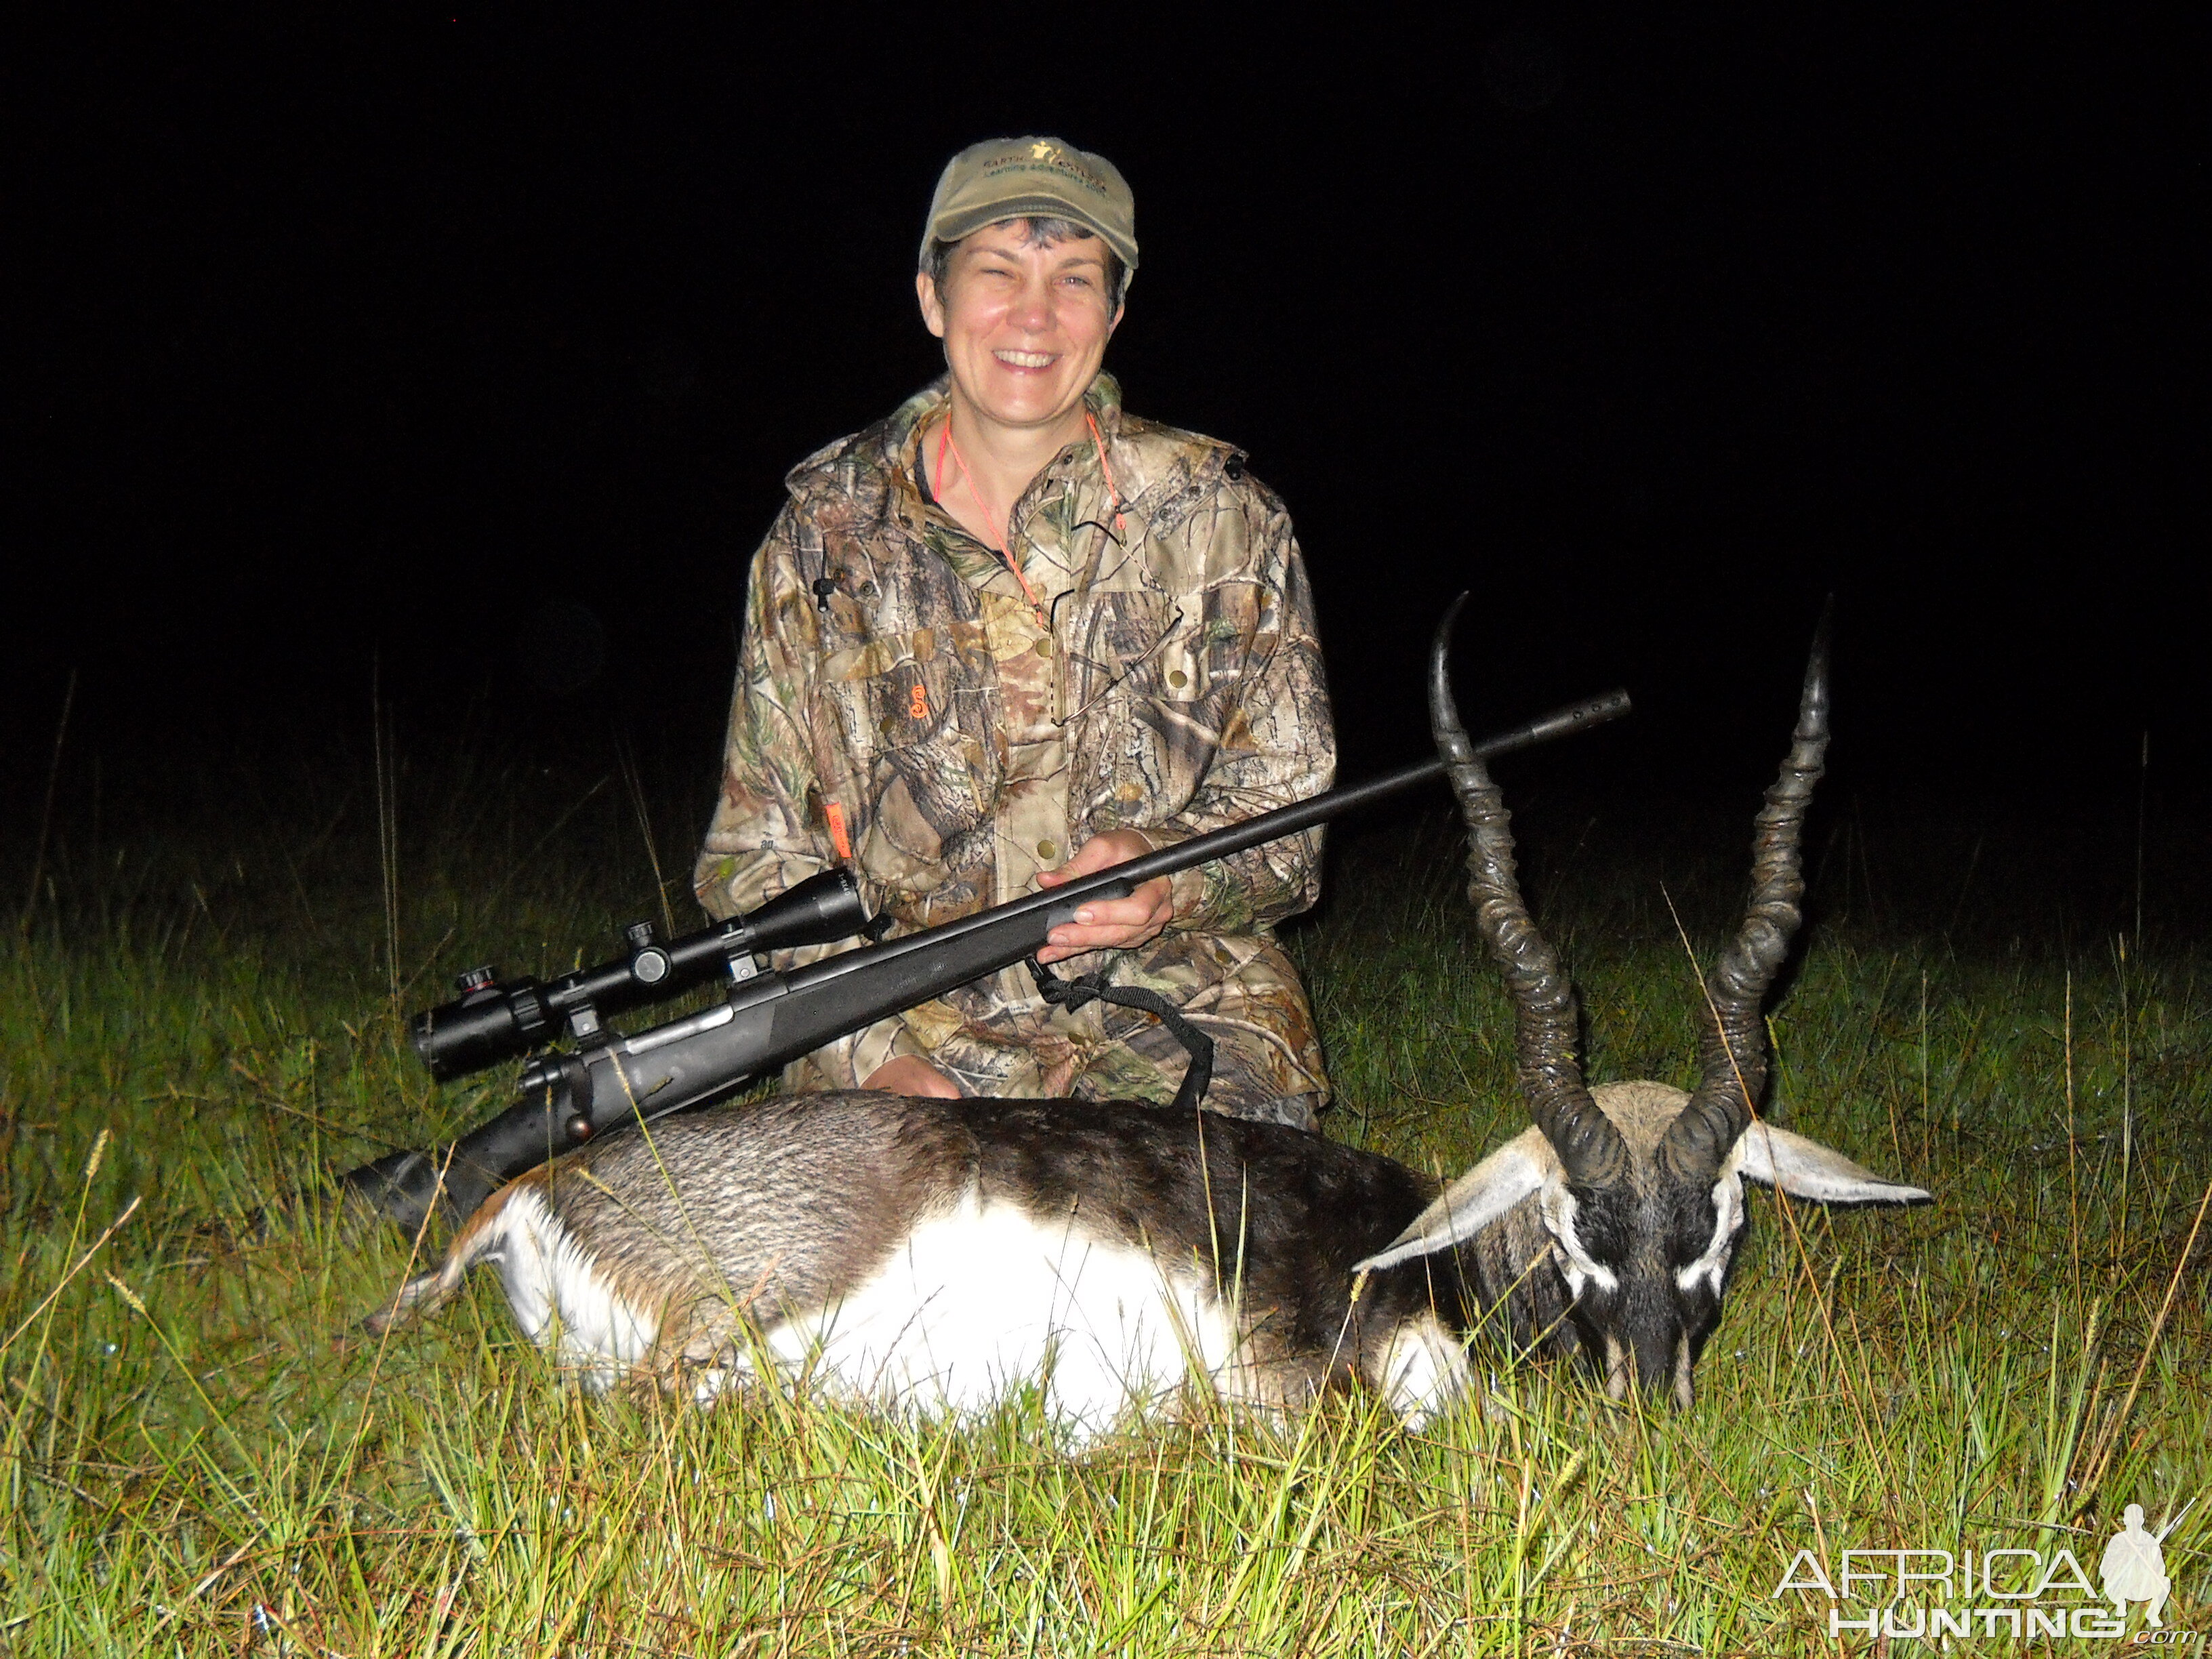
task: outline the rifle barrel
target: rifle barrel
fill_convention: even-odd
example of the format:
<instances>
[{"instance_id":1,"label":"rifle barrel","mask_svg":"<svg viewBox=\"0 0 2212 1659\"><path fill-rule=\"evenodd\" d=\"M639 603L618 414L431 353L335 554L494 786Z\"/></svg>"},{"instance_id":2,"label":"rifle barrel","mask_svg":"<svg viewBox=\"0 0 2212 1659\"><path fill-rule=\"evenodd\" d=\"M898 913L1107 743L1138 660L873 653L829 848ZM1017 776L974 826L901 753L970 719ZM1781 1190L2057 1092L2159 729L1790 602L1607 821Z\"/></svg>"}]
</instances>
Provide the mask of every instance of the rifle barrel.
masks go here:
<instances>
[{"instance_id":1,"label":"rifle barrel","mask_svg":"<svg viewBox=\"0 0 2212 1659\"><path fill-rule=\"evenodd\" d=\"M1444 775L1444 762L1432 758L1332 790L1112 867L1111 873L1133 884L1291 835ZM1485 738L1474 746L1477 758L1487 761L1614 720L1631 712L1628 692L1619 689L1550 712L1521 726ZM1053 896L1064 898L1076 892L1077 883L1053 889Z\"/></svg>"},{"instance_id":2,"label":"rifle barrel","mask_svg":"<svg viewBox=\"0 0 2212 1659\"><path fill-rule=\"evenodd\" d=\"M1019 897L924 931L933 941L948 941L972 929L1035 912L1074 906L1091 898L1124 896L1146 880L1178 872L1294 834L1443 775L1444 763L1431 758L1338 787L1168 847L1061 885ZM1628 692L1618 689L1549 711L1523 724L1482 739L1474 746L1477 757L1487 761L1613 720L1632 712ZM855 954L854 961L881 960L918 933Z\"/></svg>"}]
</instances>

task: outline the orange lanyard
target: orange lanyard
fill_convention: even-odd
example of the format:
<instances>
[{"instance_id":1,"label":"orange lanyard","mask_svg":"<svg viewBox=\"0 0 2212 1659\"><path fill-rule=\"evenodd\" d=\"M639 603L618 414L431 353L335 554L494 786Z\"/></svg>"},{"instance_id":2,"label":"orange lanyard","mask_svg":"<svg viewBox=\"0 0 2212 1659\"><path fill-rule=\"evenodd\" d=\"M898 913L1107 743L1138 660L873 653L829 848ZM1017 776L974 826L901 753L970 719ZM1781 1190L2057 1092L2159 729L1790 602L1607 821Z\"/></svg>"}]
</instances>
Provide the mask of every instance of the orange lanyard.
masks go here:
<instances>
[{"instance_id":1,"label":"orange lanyard","mask_svg":"<svg viewBox=\"0 0 2212 1659\"><path fill-rule=\"evenodd\" d=\"M948 453L988 531L993 522L990 510L981 497L951 434L949 410L939 433L932 483L933 494L942 501L945 464ZM1121 507L1121 498L1097 421L1086 407L1085 413L1086 426L1094 442L1112 503L1116 527L1126 538L1127 526ZM1041 627L1050 632L1046 610L1018 562L1014 559L1004 535L994 536L994 543L1007 568L1015 575L1036 615Z\"/></svg>"},{"instance_id":2,"label":"orange lanyard","mask_svg":"<svg viewBox=\"0 0 2212 1659\"><path fill-rule=\"evenodd\" d=\"M939 433L932 492L943 501L943 466L948 451L988 532L994 527L991 512L981 495L951 434L951 419L949 411ZM992 539L1007 568L1015 575L1036 616L1041 629L1050 631L1046 611L1018 562L1014 559L1004 535L994 533Z\"/></svg>"}]
</instances>

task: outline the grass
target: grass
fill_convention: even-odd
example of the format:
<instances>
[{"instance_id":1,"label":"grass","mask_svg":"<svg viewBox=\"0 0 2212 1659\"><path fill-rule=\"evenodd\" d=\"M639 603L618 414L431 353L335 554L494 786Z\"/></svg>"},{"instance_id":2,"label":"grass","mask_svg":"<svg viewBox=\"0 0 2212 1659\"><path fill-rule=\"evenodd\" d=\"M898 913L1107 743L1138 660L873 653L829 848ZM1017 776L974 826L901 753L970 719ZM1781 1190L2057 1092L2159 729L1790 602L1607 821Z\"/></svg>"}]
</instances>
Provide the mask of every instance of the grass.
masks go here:
<instances>
[{"instance_id":1,"label":"grass","mask_svg":"<svg viewBox=\"0 0 2212 1659\"><path fill-rule=\"evenodd\" d=\"M2130 1501L2166 1522L2172 1627L2212 1624L2212 1427L2199 1380L2208 1370L2206 1054L2212 1033L2198 955L2011 939L1954 948L1956 906L1936 905L1924 937L1871 911L1863 854L1815 888L1826 914L1776 1014L1780 1120L1939 1194L1914 1212L1839 1215L1759 1201L1757 1226L1687 1415L1611 1408L1577 1377L1485 1356L1485 1398L1417 1436L1352 1399L1281 1425L1200 1409L1060 1456L1025 1399L967 1431L868 1419L767 1389L704 1413L652 1400L583 1401L514 1332L488 1279L433 1325L379 1345L355 1328L409 1267L409 1243L278 1201L331 1169L476 1119L500 1103L502 1079L434 1091L405 1051L400 1018L473 959L544 970L611 944L617 922L659 911L635 780L531 771L421 779L392 763L349 796L320 773L231 779L151 830L73 823L53 836L27 925L0 949L0 1178L7 1273L0 1297L0 1650L30 1654L980 1653L1774 1654L1875 1651L1874 1638L1830 1635L1817 1593L1773 1593L1801 1548L1838 1569L1844 1548L2072 1549L2090 1573ZM1340 847L1326 915L1291 937L1316 999L1340 1095L1330 1133L1449 1172L1516 1127L1504 1000L1469 943L1449 828L1440 818ZM1537 817L1528 884L1585 990L1593 1077L1685 1077L1692 983L1653 868ZM1749 815L1667 888L1708 950L1735 896Z\"/></svg>"}]
</instances>

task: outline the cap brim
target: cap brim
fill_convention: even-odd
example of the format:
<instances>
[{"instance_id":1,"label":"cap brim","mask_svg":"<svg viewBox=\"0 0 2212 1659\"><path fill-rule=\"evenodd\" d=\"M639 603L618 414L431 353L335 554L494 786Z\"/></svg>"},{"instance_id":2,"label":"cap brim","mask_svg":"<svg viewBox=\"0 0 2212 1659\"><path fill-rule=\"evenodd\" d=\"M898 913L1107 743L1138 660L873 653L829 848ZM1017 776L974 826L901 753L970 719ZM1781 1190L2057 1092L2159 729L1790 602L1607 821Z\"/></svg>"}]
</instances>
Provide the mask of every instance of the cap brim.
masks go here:
<instances>
[{"instance_id":1,"label":"cap brim","mask_svg":"<svg viewBox=\"0 0 2212 1659\"><path fill-rule=\"evenodd\" d=\"M990 204L944 213L931 228L931 240L955 243L991 225L1016 218L1059 217L1083 226L1105 241L1129 270L1133 271L1139 264L1135 244L1103 226L1083 207L1065 198L1038 191Z\"/></svg>"}]
</instances>

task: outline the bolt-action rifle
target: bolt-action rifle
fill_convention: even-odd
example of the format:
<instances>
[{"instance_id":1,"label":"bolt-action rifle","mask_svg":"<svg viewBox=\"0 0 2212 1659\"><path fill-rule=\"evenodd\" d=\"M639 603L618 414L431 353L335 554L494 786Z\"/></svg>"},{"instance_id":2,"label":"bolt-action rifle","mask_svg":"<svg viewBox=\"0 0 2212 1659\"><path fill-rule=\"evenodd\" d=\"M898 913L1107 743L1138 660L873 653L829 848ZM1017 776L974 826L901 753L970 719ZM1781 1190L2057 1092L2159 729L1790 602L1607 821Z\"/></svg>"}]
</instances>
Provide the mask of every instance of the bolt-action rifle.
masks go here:
<instances>
[{"instance_id":1,"label":"bolt-action rifle","mask_svg":"<svg viewBox=\"0 0 2212 1659\"><path fill-rule=\"evenodd\" d=\"M489 966L459 976L460 998L416 1016L412 1043L435 1078L447 1080L526 1054L566 1034L573 1048L548 1048L522 1068L516 1104L448 1146L392 1154L343 1176L342 1187L412 1230L436 1206L458 1221L505 1182L612 1128L731 1096L755 1078L832 1041L1029 957L1085 902L1129 897L1141 884L1305 830L1441 775L1443 763L1432 759L1340 787L1057 886L910 935L857 947L783 973L760 969L758 952L875 933L849 872L836 869L811 878L756 910L671 941L657 940L648 922L629 927L625 956L546 984L527 977L501 981ZM1628 695L1618 690L1555 710L1476 744L1477 755L1492 759L1601 724L1629 712ZM705 1011L627 1035L606 1028L605 1017L691 990L726 975L732 981L725 1001Z\"/></svg>"}]
</instances>

